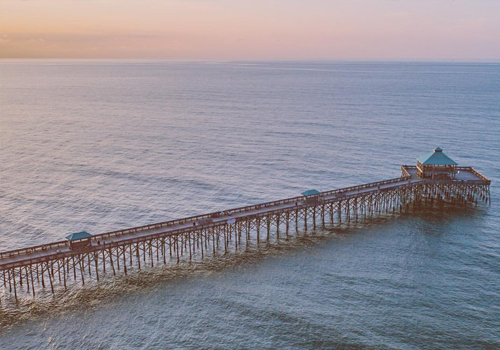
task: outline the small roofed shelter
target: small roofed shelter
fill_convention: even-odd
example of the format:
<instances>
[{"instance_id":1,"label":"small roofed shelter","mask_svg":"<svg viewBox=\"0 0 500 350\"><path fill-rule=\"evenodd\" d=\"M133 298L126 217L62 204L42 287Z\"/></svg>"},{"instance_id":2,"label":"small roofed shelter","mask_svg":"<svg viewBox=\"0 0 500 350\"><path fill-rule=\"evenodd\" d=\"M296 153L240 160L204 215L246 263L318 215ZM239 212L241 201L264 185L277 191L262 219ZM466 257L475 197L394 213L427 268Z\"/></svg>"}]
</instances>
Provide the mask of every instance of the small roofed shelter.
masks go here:
<instances>
[{"instance_id":1,"label":"small roofed shelter","mask_svg":"<svg viewBox=\"0 0 500 350\"><path fill-rule=\"evenodd\" d=\"M89 233L85 231L81 231L81 232L72 233L66 236L66 238L69 242L71 250L87 247L91 245L91 239L93 236Z\"/></svg>"},{"instance_id":2,"label":"small roofed shelter","mask_svg":"<svg viewBox=\"0 0 500 350\"><path fill-rule=\"evenodd\" d=\"M315 195L320 193L320 192L314 189L310 189L312 190L308 190L304 192L302 192L302 195L307 196Z\"/></svg>"},{"instance_id":3,"label":"small roofed shelter","mask_svg":"<svg viewBox=\"0 0 500 350\"><path fill-rule=\"evenodd\" d=\"M454 179L456 176L458 163L454 161L445 154L443 153L442 148L436 147L433 152L423 155L417 158L417 175L422 178L429 179Z\"/></svg>"},{"instance_id":4,"label":"small roofed shelter","mask_svg":"<svg viewBox=\"0 0 500 350\"><path fill-rule=\"evenodd\" d=\"M302 195L306 197L304 201L308 204L313 204L318 202L318 196L317 196L320 192L314 189L310 189L312 190L309 190L302 192Z\"/></svg>"}]
</instances>

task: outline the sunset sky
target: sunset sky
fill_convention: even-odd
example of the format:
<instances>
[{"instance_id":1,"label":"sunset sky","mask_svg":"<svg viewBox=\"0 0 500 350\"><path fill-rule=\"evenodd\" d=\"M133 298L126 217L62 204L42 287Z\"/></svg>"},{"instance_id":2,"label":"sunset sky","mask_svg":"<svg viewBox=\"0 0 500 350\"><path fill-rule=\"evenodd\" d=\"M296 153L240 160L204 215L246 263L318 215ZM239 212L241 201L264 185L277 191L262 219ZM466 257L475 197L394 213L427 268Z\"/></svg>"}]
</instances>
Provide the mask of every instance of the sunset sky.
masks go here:
<instances>
[{"instance_id":1,"label":"sunset sky","mask_svg":"<svg viewBox=\"0 0 500 350\"><path fill-rule=\"evenodd\" d=\"M181 59L371 59L500 60L500 1L492 0L262 0L243 1L236 0L1 0L0 5L0 58L158 58Z\"/></svg>"}]
</instances>

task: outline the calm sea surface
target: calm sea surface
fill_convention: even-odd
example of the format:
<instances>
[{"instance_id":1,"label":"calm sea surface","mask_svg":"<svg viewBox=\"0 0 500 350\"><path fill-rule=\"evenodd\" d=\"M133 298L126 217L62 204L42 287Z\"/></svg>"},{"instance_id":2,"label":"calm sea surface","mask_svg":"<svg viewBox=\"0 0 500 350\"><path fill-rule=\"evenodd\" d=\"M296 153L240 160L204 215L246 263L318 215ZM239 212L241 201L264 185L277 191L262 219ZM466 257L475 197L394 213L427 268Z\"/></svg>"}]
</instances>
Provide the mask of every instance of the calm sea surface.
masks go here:
<instances>
[{"instance_id":1,"label":"calm sea surface","mask_svg":"<svg viewBox=\"0 0 500 350\"><path fill-rule=\"evenodd\" d=\"M134 280L110 282L107 287L73 290L59 299L34 302L21 310L5 305L0 308L0 349L471 349L500 349L500 124L500 64L325 62L208 62L4 60L0 62L0 145L0 251L59 240L70 232L85 230L95 233L292 196L311 188L326 190L399 176L401 164L414 164L416 157L438 145L461 165L474 166L492 179L492 204L472 210L430 210L369 222L362 226L325 231L286 245L184 269L154 270Z\"/></svg>"}]
</instances>

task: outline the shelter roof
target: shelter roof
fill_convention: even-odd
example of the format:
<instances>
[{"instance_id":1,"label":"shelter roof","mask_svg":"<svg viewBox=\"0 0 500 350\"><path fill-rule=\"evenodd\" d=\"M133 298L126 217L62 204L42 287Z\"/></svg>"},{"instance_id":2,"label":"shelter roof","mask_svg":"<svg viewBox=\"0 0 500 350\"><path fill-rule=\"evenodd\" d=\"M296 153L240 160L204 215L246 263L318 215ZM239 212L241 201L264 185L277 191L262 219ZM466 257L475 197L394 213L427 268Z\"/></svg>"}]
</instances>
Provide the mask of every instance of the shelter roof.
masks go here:
<instances>
[{"instance_id":1,"label":"shelter roof","mask_svg":"<svg viewBox=\"0 0 500 350\"><path fill-rule=\"evenodd\" d=\"M424 165L458 165L458 163L457 163L450 158L445 154L443 153L441 148L437 147L434 151L427 154L421 156L417 158L418 161Z\"/></svg>"},{"instance_id":2,"label":"shelter roof","mask_svg":"<svg viewBox=\"0 0 500 350\"><path fill-rule=\"evenodd\" d=\"M80 231L82 232L72 233L66 236L66 237L69 241L73 241L77 240L84 239L92 237L93 236L89 233L85 231Z\"/></svg>"},{"instance_id":3,"label":"shelter roof","mask_svg":"<svg viewBox=\"0 0 500 350\"><path fill-rule=\"evenodd\" d=\"M304 192L302 192L302 195L307 196L319 194L320 192L314 189L310 189L312 190L308 190Z\"/></svg>"}]
</instances>

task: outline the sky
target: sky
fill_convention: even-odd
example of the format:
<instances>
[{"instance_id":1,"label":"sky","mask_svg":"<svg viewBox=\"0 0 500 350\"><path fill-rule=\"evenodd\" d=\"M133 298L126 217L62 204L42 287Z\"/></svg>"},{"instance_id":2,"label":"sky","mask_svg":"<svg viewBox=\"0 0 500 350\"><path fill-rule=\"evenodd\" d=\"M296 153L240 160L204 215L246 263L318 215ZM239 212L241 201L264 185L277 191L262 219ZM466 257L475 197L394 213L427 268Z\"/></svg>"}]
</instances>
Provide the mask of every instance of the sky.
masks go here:
<instances>
[{"instance_id":1,"label":"sky","mask_svg":"<svg viewBox=\"0 0 500 350\"><path fill-rule=\"evenodd\" d=\"M366 59L500 61L500 0L231 0L0 0L0 58L131 58L212 60L259 59Z\"/></svg>"}]
</instances>

